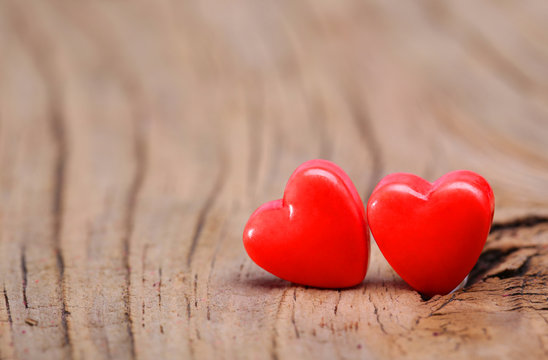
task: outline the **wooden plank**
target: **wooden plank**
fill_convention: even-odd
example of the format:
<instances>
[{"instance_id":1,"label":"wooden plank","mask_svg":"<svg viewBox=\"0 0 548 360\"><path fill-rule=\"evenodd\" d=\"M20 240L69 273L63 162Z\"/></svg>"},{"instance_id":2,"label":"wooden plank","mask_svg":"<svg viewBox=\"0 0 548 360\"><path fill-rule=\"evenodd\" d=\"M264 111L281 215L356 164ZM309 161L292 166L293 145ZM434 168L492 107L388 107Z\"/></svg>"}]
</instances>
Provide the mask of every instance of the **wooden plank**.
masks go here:
<instances>
[{"instance_id":1,"label":"wooden plank","mask_svg":"<svg viewBox=\"0 0 548 360\"><path fill-rule=\"evenodd\" d=\"M0 275L0 355L1 359L200 358L540 358L548 356L548 188L548 141L546 7L542 1L441 3L427 0L415 3L306 1L258 2L242 0L225 4L211 1L103 2L79 3L68 0L36 4L7 0L0 3ZM249 214L263 202L280 197L285 183L296 166L312 157L333 160L348 172L365 201L380 177L395 171L413 172L431 180L452 169L465 168L482 173L493 186L497 200L494 229L467 286L453 294L424 299L401 281L374 245L366 281L351 290L321 290L285 283L257 267L245 254L240 235Z\"/></svg>"}]
</instances>

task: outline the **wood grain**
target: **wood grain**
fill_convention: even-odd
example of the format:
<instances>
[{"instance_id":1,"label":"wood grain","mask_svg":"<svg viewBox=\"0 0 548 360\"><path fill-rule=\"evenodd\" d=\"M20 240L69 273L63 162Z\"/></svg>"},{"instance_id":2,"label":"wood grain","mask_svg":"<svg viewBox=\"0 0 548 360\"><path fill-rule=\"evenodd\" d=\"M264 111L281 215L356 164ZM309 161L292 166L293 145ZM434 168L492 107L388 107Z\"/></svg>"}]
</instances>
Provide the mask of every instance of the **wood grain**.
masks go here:
<instances>
[{"instance_id":1,"label":"wood grain","mask_svg":"<svg viewBox=\"0 0 548 360\"><path fill-rule=\"evenodd\" d=\"M0 359L244 358L248 359L387 358L544 358L548 357L548 9L543 1L436 2L330 1L185 1L83 2L65 1L33 2L2 0L0 4L0 273ZM480 172L492 184L496 197L495 225L466 287L450 295L423 299L394 273L374 245L367 278L359 287L343 290L321 290L285 283L257 267L245 254L240 235L249 214L263 202L280 197L289 175L301 162L314 158L332 159L348 172L365 201L381 176L397 171L412 172L432 180L451 170L463 168Z\"/></svg>"}]
</instances>

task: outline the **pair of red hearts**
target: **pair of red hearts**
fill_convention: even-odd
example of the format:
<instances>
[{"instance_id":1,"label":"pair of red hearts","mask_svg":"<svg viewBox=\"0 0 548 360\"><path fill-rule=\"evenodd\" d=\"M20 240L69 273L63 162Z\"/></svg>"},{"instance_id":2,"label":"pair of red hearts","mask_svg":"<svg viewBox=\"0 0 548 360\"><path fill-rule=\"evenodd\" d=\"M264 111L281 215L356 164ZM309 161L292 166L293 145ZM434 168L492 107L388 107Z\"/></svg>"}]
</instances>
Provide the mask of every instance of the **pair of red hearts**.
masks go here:
<instances>
[{"instance_id":1,"label":"pair of red hearts","mask_svg":"<svg viewBox=\"0 0 548 360\"><path fill-rule=\"evenodd\" d=\"M471 171L454 171L431 183L415 175L400 173L389 175L380 181L368 201L366 214L359 195L347 174L334 163L324 160L311 160L298 167L288 181L283 199L268 202L257 209L250 217L244 231L243 239L246 250L255 263L276 276L295 283L324 288L341 288L353 286L362 282L367 272L370 250L369 227L382 253L393 268L411 287L426 295L447 294L459 285L477 262L489 232L494 212L494 196L491 188L485 179Z\"/></svg>"}]
</instances>

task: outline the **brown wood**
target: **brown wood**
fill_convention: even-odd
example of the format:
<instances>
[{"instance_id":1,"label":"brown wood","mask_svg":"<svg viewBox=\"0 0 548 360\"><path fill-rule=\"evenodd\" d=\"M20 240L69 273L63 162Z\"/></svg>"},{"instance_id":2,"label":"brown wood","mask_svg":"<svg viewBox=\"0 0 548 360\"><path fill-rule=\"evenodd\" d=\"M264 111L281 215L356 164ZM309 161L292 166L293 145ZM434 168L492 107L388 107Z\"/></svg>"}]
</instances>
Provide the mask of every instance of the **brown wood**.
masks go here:
<instances>
[{"instance_id":1,"label":"brown wood","mask_svg":"<svg viewBox=\"0 0 548 360\"><path fill-rule=\"evenodd\" d=\"M544 1L460 1L456 2L316 1L67 1L33 2L0 0L0 276L3 296L0 302L0 359L245 358L249 359L418 358L530 359L548 357L548 7ZM301 162L314 158L332 159L348 172L365 200L380 177L395 171L413 172L431 180L450 170L464 168L479 172L492 183L496 196L495 224L484 251L465 288L450 295L424 300L397 277L374 245L367 279L358 287L339 291L307 288L279 280L257 267L245 254L240 235L249 214L263 202L280 197L289 175Z\"/></svg>"}]
</instances>

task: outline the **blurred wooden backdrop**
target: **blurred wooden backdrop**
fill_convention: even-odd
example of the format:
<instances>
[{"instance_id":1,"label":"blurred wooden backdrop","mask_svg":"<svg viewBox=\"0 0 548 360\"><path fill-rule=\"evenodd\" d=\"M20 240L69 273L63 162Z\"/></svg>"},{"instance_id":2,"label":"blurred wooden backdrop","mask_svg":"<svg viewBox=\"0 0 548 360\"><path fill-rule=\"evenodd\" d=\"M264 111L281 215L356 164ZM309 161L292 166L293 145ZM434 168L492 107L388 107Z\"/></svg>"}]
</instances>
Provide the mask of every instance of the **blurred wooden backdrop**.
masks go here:
<instances>
[{"instance_id":1,"label":"blurred wooden backdrop","mask_svg":"<svg viewBox=\"0 0 548 360\"><path fill-rule=\"evenodd\" d=\"M292 1L36 1L0 0L0 283L0 358L5 359L91 359L244 358L251 359L416 358L539 358L548 356L548 3L544 1ZM365 200L380 177L395 171L413 172L431 180L450 170L463 168L481 172L494 186L497 204L494 229L466 288L451 295L426 300L406 286L390 269L375 246L367 279L357 288L339 291L304 288L276 279L250 262L241 243L241 232L249 214L263 202L281 197L288 176L299 163L312 158L332 159L348 172Z\"/></svg>"}]
</instances>

